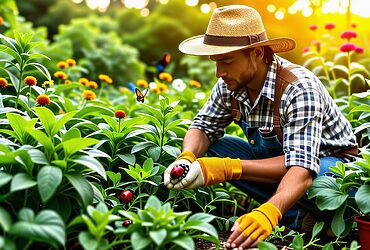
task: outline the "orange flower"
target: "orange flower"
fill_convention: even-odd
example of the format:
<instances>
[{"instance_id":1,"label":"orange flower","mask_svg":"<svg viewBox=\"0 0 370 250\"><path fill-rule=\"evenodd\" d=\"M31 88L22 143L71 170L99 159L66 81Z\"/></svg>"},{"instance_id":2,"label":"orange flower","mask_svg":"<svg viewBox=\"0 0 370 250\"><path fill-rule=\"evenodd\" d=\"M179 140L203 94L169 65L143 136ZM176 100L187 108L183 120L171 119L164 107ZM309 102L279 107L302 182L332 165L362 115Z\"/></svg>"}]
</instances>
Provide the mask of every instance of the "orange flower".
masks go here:
<instances>
[{"instance_id":1,"label":"orange flower","mask_svg":"<svg viewBox=\"0 0 370 250\"><path fill-rule=\"evenodd\" d=\"M199 88L201 87L201 83L197 81L193 80L191 80L190 79L189 84L194 87Z\"/></svg>"},{"instance_id":2,"label":"orange flower","mask_svg":"<svg viewBox=\"0 0 370 250\"><path fill-rule=\"evenodd\" d=\"M67 85L72 83L72 81L70 80L65 80L64 84L65 83Z\"/></svg>"},{"instance_id":3,"label":"orange flower","mask_svg":"<svg viewBox=\"0 0 370 250\"><path fill-rule=\"evenodd\" d=\"M6 88L8 85L8 81L4 78L0 78L0 88Z\"/></svg>"},{"instance_id":4,"label":"orange flower","mask_svg":"<svg viewBox=\"0 0 370 250\"><path fill-rule=\"evenodd\" d=\"M149 84L146 80L145 80L139 79L141 80L137 80L136 83L137 86L140 87L144 88L148 88Z\"/></svg>"},{"instance_id":5,"label":"orange flower","mask_svg":"<svg viewBox=\"0 0 370 250\"><path fill-rule=\"evenodd\" d=\"M90 88L97 89L98 88L98 84L94 81L90 81L85 85Z\"/></svg>"},{"instance_id":6,"label":"orange flower","mask_svg":"<svg viewBox=\"0 0 370 250\"><path fill-rule=\"evenodd\" d=\"M126 117L126 113L122 110L117 110L114 115L115 117L121 119Z\"/></svg>"},{"instance_id":7,"label":"orange flower","mask_svg":"<svg viewBox=\"0 0 370 250\"><path fill-rule=\"evenodd\" d=\"M33 86L37 85L37 79L35 77L31 76L28 76L24 78L24 82L25 84L30 86L33 85Z\"/></svg>"},{"instance_id":8,"label":"orange flower","mask_svg":"<svg viewBox=\"0 0 370 250\"><path fill-rule=\"evenodd\" d=\"M83 90L82 96L87 100L92 100L96 99L96 95L95 92L94 92L90 90L85 90L84 92Z\"/></svg>"},{"instance_id":9,"label":"orange flower","mask_svg":"<svg viewBox=\"0 0 370 250\"><path fill-rule=\"evenodd\" d=\"M171 82L173 79L172 75L168 73L164 72L163 72L159 74L159 79L164 81Z\"/></svg>"},{"instance_id":10,"label":"orange flower","mask_svg":"<svg viewBox=\"0 0 370 250\"><path fill-rule=\"evenodd\" d=\"M67 78L67 74L64 72L62 71L58 71L54 73L54 76L57 78L64 80Z\"/></svg>"},{"instance_id":11,"label":"orange flower","mask_svg":"<svg viewBox=\"0 0 370 250\"><path fill-rule=\"evenodd\" d=\"M99 74L98 78L108 84L112 84L113 82L113 80L107 75L103 74Z\"/></svg>"},{"instance_id":12,"label":"orange flower","mask_svg":"<svg viewBox=\"0 0 370 250\"><path fill-rule=\"evenodd\" d=\"M160 89L157 87L153 88L150 90L154 93L159 94L160 93Z\"/></svg>"},{"instance_id":13,"label":"orange flower","mask_svg":"<svg viewBox=\"0 0 370 250\"><path fill-rule=\"evenodd\" d=\"M0 25L1 27L4 23L4 20L2 16L0 16Z\"/></svg>"},{"instance_id":14,"label":"orange flower","mask_svg":"<svg viewBox=\"0 0 370 250\"><path fill-rule=\"evenodd\" d=\"M77 81L81 84L84 85L84 86L88 84L89 80L88 79L83 77L84 78L81 78Z\"/></svg>"},{"instance_id":15,"label":"orange flower","mask_svg":"<svg viewBox=\"0 0 370 250\"><path fill-rule=\"evenodd\" d=\"M61 69L65 69L69 67L68 63L63 61L61 61L57 63L57 67Z\"/></svg>"},{"instance_id":16,"label":"orange flower","mask_svg":"<svg viewBox=\"0 0 370 250\"><path fill-rule=\"evenodd\" d=\"M160 91L161 92L167 92L168 90L168 89L167 85L166 85L162 83L158 83L157 86L157 87Z\"/></svg>"},{"instance_id":17,"label":"orange flower","mask_svg":"<svg viewBox=\"0 0 370 250\"><path fill-rule=\"evenodd\" d=\"M50 88L49 87L54 85L54 81L52 80L47 80L49 81L44 81L44 84L43 82L42 87L46 88Z\"/></svg>"},{"instance_id":18,"label":"orange flower","mask_svg":"<svg viewBox=\"0 0 370 250\"><path fill-rule=\"evenodd\" d=\"M73 59L67 59L66 62L68 65L69 66L75 66L76 65L76 61Z\"/></svg>"},{"instance_id":19,"label":"orange flower","mask_svg":"<svg viewBox=\"0 0 370 250\"><path fill-rule=\"evenodd\" d=\"M37 105L41 106L45 106L50 104L50 102L51 102L49 97L47 95L43 94L39 95L36 99L36 101Z\"/></svg>"}]
</instances>

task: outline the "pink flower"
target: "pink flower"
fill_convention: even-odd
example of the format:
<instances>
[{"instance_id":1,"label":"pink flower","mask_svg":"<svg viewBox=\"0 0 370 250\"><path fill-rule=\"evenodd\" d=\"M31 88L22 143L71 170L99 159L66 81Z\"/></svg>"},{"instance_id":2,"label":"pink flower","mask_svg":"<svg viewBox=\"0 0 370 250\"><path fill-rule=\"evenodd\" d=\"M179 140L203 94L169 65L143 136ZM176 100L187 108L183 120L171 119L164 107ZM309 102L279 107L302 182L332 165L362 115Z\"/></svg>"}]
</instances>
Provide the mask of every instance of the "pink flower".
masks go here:
<instances>
[{"instance_id":1,"label":"pink flower","mask_svg":"<svg viewBox=\"0 0 370 250\"><path fill-rule=\"evenodd\" d=\"M311 50L307 47L304 47L303 50L304 53L309 52Z\"/></svg>"},{"instance_id":2,"label":"pink flower","mask_svg":"<svg viewBox=\"0 0 370 250\"><path fill-rule=\"evenodd\" d=\"M318 29L318 26L316 25L310 25L309 28L310 30L314 31Z\"/></svg>"},{"instance_id":3,"label":"pink flower","mask_svg":"<svg viewBox=\"0 0 370 250\"><path fill-rule=\"evenodd\" d=\"M364 49L361 47L356 47L355 50L355 52L359 54L363 54L364 53Z\"/></svg>"},{"instance_id":4,"label":"pink flower","mask_svg":"<svg viewBox=\"0 0 370 250\"><path fill-rule=\"evenodd\" d=\"M348 53L355 50L356 48L355 44L351 43L347 43L343 44L340 48L341 53L342 52L346 52Z\"/></svg>"},{"instance_id":5,"label":"pink flower","mask_svg":"<svg viewBox=\"0 0 370 250\"><path fill-rule=\"evenodd\" d=\"M342 33L340 37L343 39L347 39L348 41L352 38L356 38L357 37L357 33L353 31L346 31L342 32Z\"/></svg>"},{"instance_id":6,"label":"pink flower","mask_svg":"<svg viewBox=\"0 0 370 250\"><path fill-rule=\"evenodd\" d=\"M329 31L335 28L335 24L333 23L328 23L325 25L325 29L329 30Z\"/></svg>"}]
</instances>

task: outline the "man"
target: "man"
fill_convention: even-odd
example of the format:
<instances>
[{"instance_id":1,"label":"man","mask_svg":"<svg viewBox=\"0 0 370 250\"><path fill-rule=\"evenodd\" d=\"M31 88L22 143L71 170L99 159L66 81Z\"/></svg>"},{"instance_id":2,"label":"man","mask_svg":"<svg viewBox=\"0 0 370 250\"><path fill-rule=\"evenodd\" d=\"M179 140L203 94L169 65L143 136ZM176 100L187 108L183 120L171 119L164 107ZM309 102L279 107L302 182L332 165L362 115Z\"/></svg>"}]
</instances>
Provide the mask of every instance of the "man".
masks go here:
<instances>
[{"instance_id":1,"label":"man","mask_svg":"<svg viewBox=\"0 0 370 250\"><path fill-rule=\"evenodd\" d=\"M176 161L167 168L164 175L164 182L167 187L172 189L190 189L229 181L263 204L251 212L240 217L231 229L232 233L225 246L242 249L254 246L270 234L279 221L295 229L305 229L304 220L310 213L317 210L313 202L308 200L306 192L315 177L329 172L328 168L338 161L344 162L350 160L349 154L357 151L356 140L349 123L340 112L323 85L314 74L302 67L274 55L274 52L284 52L294 49L296 43L290 38L268 39L260 16L255 9L240 5L233 5L215 9L210 21L205 35L189 38L180 44L179 49L184 53L194 55L208 55L216 64L216 75L219 79L213 89L207 102L197 115L184 139L182 152ZM224 129L234 120L241 126L248 140L224 134ZM182 180L171 180L170 173L174 166L182 163L190 166L187 174ZM203 157L207 153L210 157Z\"/></svg>"}]
</instances>

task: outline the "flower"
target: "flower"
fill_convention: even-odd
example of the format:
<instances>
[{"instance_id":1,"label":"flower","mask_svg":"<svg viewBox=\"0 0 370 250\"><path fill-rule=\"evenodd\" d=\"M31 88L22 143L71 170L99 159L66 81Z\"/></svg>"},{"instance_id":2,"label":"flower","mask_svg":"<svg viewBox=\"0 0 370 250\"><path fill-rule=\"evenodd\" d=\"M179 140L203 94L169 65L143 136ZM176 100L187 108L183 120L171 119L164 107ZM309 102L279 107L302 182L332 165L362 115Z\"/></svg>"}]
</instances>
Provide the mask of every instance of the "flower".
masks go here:
<instances>
[{"instance_id":1,"label":"flower","mask_svg":"<svg viewBox=\"0 0 370 250\"><path fill-rule=\"evenodd\" d=\"M54 85L54 81L52 80L46 80L48 81L44 81L44 84L43 82L42 87L47 88Z\"/></svg>"},{"instance_id":2,"label":"flower","mask_svg":"<svg viewBox=\"0 0 370 250\"><path fill-rule=\"evenodd\" d=\"M167 92L168 90L168 89L167 85L162 83L158 83L157 86L159 88L160 92Z\"/></svg>"},{"instance_id":3,"label":"flower","mask_svg":"<svg viewBox=\"0 0 370 250\"><path fill-rule=\"evenodd\" d=\"M117 110L114 115L115 117L121 119L126 117L126 113L122 110Z\"/></svg>"},{"instance_id":4,"label":"flower","mask_svg":"<svg viewBox=\"0 0 370 250\"><path fill-rule=\"evenodd\" d=\"M83 77L84 78L81 78L77 81L81 84L84 85L84 86L88 84L89 80L88 79Z\"/></svg>"},{"instance_id":5,"label":"flower","mask_svg":"<svg viewBox=\"0 0 370 250\"><path fill-rule=\"evenodd\" d=\"M305 53L310 51L309 47L304 47L303 50L304 54Z\"/></svg>"},{"instance_id":6,"label":"flower","mask_svg":"<svg viewBox=\"0 0 370 250\"><path fill-rule=\"evenodd\" d=\"M67 84L65 85L72 84L72 81L70 80L65 80L65 82L63 83Z\"/></svg>"},{"instance_id":7,"label":"flower","mask_svg":"<svg viewBox=\"0 0 370 250\"><path fill-rule=\"evenodd\" d=\"M335 24L333 23L328 23L325 25L325 29L329 30L329 31L335 28Z\"/></svg>"},{"instance_id":8,"label":"flower","mask_svg":"<svg viewBox=\"0 0 370 250\"><path fill-rule=\"evenodd\" d=\"M108 84L112 84L113 82L113 80L107 75L103 74L99 74L98 78Z\"/></svg>"},{"instance_id":9,"label":"flower","mask_svg":"<svg viewBox=\"0 0 370 250\"><path fill-rule=\"evenodd\" d=\"M149 84L146 80L145 80L139 79L141 80L137 80L136 83L137 86L140 87L144 88L148 88Z\"/></svg>"},{"instance_id":10,"label":"flower","mask_svg":"<svg viewBox=\"0 0 370 250\"><path fill-rule=\"evenodd\" d=\"M355 44L351 43L347 43L343 44L340 48L341 53L342 52L346 52L348 53L355 50L356 48Z\"/></svg>"},{"instance_id":11,"label":"flower","mask_svg":"<svg viewBox=\"0 0 370 250\"><path fill-rule=\"evenodd\" d=\"M180 92L184 91L184 90L186 87L186 85L182 79L175 79L174 81L173 79L172 85L176 90Z\"/></svg>"},{"instance_id":12,"label":"flower","mask_svg":"<svg viewBox=\"0 0 370 250\"><path fill-rule=\"evenodd\" d=\"M203 92L199 92L195 94L195 98L199 100L202 100L206 98L206 94Z\"/></svg>"},{"instance_id":13,"label":"flower","mask_svg":"<svg viewBox=\"0 0 370 250\"><path fill-rule=\"evenodd\" d=\"M201 87L201 83L195 80L191 80L190 79L189 84L194 87L199 88Z\"/></svg>"},{"instance_id":14,"label":"flower","mask_svg":"<svg viewBox=\"0 0 370 250\"><path fill-rule=\"evenodd\" d=\"M310 30L314 31L318 29L318 26L316 25L310 25L309 28Z\"/></svg>"},{"instance_id":15,"label":"flower","mask_svg":"<svg viewBox=\"0 0 370 250\"><path fill-rule=\"evenodd\" d=\"M131 93L130 89L126 87L120 87L119 89L120 93L125 94Z\"/></svg>"},{"instance_id":16,"label":"flower","mask_svg":"<svg viewBox=\"0 0 370 250\"><path fill-rule=\"evenodd\" d=\"M33 76L28 76L24 78L24 83L29 86L33 86L37 85L37 79Z\"/></svg>"},{"instance_id":17,"label":"flower","mask_svg":"<svg viewBox=\"0 0 370 250\"><path fill-rule=\"evenodd\" d=\"M47 95L43 94L39 95L36 99L36 101L37 105L41 106L45 106L50 104L50 102L51 102L49 97Z\"/></svg>"},{"instance_id":18,"label":"flower","mask_svg":"<svg viewBox=\"0 0 370 250\"><path fill-rule=\"evenodd\" d=\"M64 80L67 78L67 74L64 72L62 71L58 71L54 73L54 76L57 78Z\"/></svg>"},{"instance_id":19,"label":"flower","mask_svg":"<svg viewBox=\"0 0 370 250\"><path fill-rule=\"evenodd\" d=\"M363 54L364 53L364 49L361 47L356 47L354 51L359 54Z\"/></svg>"},{"instance_id":20,"label":"flower","mask_svg":"<svg viewBox=\"0 0 370 250\"><path fill-rule=\"evenodd\" d=\"M356 28L357 26L357 24L356 23L352 23L351 26L352 28Z\"/></svg>"},{"instance_id":21,"label":"flower","mask_svg":"<svg viewBox=\"0 0 370 250\"><path fill-rule=\"evenodd\" d=\"M0 78L0 88L6 88L8 85L8 81L4 78Z\"/></svg>"},{"instance_id":22,"label":"flower","mask_svg":"<svg viewBox=\"0 0 370 250\"><path fill-rule=\"evenodd\" d=\"M68 65L69 66L75 66L76 65L76 61L73 59L67 59L66 62Z\"/></svg>"},{"instance_id":23,"label":"flower","mask_svg":"<svg viewBox=\"0 0 370 250\"><path fill-rule=\"evenodd\" d=\"M2 16L0 16L0 25L1 27L4 23L4 20Z\"/></svg>"},{"instance_id":24,"label":"flower","mask_svg":"<svg viewBox=\"0 0 370 250\"><path fill-rule=\"evenodd\" d=\"M96 99L96 95L95 92L94 92L90 90L85 90L84 92L83 90L82 96L87 100L92 100Z\"/></svg>"},{"instance_id":25,"label":"flower","mask_svg":"<svg viewBox=\"0 0 370 250\"><path fill-rule=\"evenodd\" d=\"M68 63L64 61L61 61L57 63L57 67L61 69L65 69L69 67Z\"/></svg>"},{"instance_id":26,"label":"flower","mask_svg":"<svg viewBox=\"0 0 370 250\"><path fill-rule=\"evenodd\" d=\"M97 89L98 88L98 84L94 81L90 81L85 85L90 88Z\"/></svg>"},{"instance_id":27,"label":"flower","mask_svg":"<svg viewBox=\"0 0 370 250\"><path fill-rule=\"evenodd\" d=\"M157 87L153 88L150 90L154 93L159 94L160 93L160 89Z\"/></svg>"},{"instance_id":28,"label":"flower","mask_svg":"<svg viewBox=\"0 0 370 250\"><path fill-rule=\"evenodd\" d=\"M160 73L158 77L159 77L159 79L164 81L171 82L173 79L172 75L168 73L164 72L163 72L161 73Z\"/></svg>"},{"instance_id":29,"label":"flower","mask_svg":"<svg viewBox=\"0 0 370 250\"><path fill-rule=\"evenodd\" d=\"M357 33L353 31L345 31L343 32L342 32L340 37L343 39L347 39L348 41L352 38L356 38L357 37Z\"/></svg>"}]
</instances>

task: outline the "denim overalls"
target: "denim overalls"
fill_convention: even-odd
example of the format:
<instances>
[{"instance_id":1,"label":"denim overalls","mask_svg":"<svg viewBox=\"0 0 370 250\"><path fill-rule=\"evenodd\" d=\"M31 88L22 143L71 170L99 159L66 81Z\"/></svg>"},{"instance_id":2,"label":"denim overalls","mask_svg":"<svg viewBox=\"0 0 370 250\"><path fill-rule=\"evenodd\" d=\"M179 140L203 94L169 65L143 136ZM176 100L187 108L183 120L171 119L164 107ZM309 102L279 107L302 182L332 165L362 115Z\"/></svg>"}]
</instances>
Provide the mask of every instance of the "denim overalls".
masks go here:
<instances>
[{"instance_id":1,"label":"denim overalls","mask_svg":"<svg viewBox=\"0 0 370 250\"><path fill-rule=\"evenodd\" d=\"M280 143L274 130L270 131L255 127L250 127L247 121L242 120L241 126L248 140L245 140L239 137L227 135L215 141L210 147L207 152L208 156L237 158L251 160L269 158L284 154L281 143ZM293 207L284 214L281 223L292 229L299 230L301 226L304 215L309 211L312 213L325 216L316 206L313 200L308 200L306 191L305 196L298 201ZM239 180L230 182L256 200L261 203L266 202L276 191L278 184L261 183L243 180ZM318 176L324 175L330 172L329 167L335 165L337 161L345 161L338 157L329 156L329 157L320 158L320 172Z\"/></svg>"}]
</instances>

